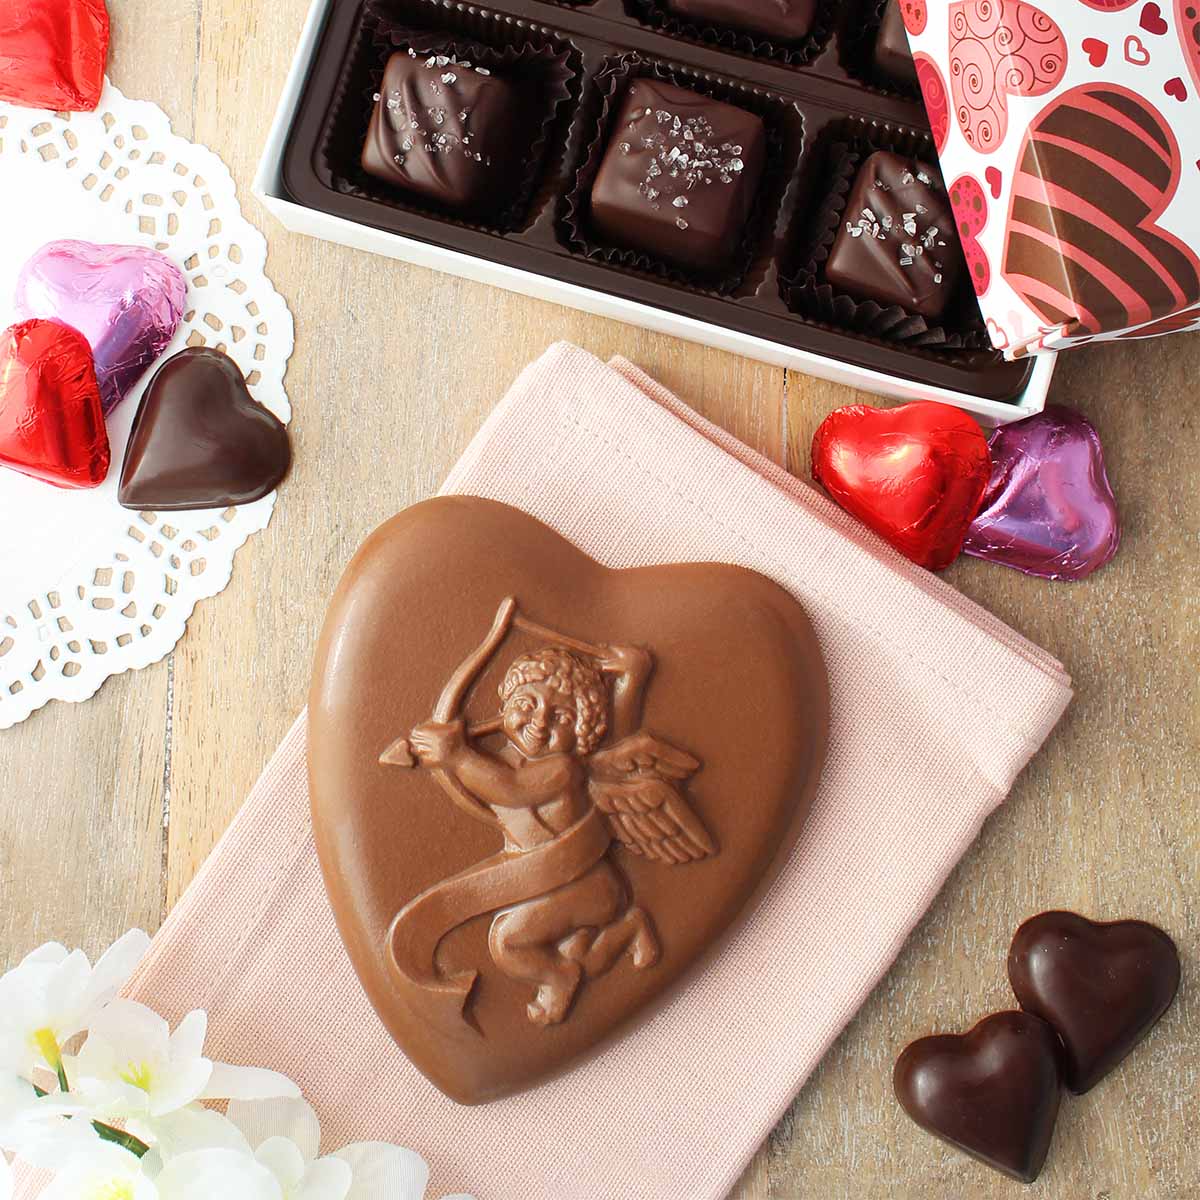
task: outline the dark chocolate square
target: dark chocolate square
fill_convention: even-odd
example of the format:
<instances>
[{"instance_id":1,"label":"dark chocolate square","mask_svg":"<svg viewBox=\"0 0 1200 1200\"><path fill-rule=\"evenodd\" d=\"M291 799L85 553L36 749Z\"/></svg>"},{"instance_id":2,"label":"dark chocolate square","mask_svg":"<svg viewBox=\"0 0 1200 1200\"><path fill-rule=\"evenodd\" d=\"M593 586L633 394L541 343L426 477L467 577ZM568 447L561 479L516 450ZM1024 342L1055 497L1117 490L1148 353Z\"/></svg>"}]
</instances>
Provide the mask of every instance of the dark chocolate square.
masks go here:
<instances>
[{"instance_id":1,"label":"dark chocolate square","mask_svg":"<svg viewBox=\"0 0 1200 1200\"><path fill-rule=\"evenodd\" d=\"M889 0L884 12L879 31L875 42L873 59L876 69L887 78L906 87L918 89L918 80L904 22L900 0Z\"/></svg>"},{"instance_id":2,"label":"dark chocolate square","mask_svg":"<svg viewBox=\"0 0 1200 1200\"><path fill-rule=\"evenodd\" d=\"M443 54L419 55L410 50L393 54L388 61L362 153L362 166L368 173L392 185L454 209L474 213L501 206L512 194L519 167L518 144L513 135L519 113L518 99L511 85L482 68Z\"/></svg>"},{"instance_id":3,"label":"dark chocolate square","mask_svg":"<svg viewBox=\"0 0 1200 1200\"><path fill-rule=\"evenodd\" d=\"M812 27L815 14L816 0L665 0L666 8L675 15L697 24L739 29L781 41L795 41L807 35Z\"/></svg>"},{"instance_id":4,"label":"dark chocolate square","mask_svg":"<svg viewBox=\"0 0 1200 1200\"><path fill-rule=\"evenodd\" d=\"M761 179L765 157L765 130L761 118L737 107L655 79L641 78L629 85L591 191L591 225L599 238L613 245L642 251L654 257L696 273L713 273L729 267L739 249Z\"/></svg>"},{"instance_id":5,"label":"dark chocolate square","mask_svg":"<svg viewBox=\"0 0 1200 1200\"><path fill-rule=\"evenodd\" d=\"M950 204L936 167L886 151L877 151L861 164L852 186L843 219L824 270L828 283L852 296L898 306L933 321L942 316L957 289L964 265Z\"/></svg>"}]
</instances>

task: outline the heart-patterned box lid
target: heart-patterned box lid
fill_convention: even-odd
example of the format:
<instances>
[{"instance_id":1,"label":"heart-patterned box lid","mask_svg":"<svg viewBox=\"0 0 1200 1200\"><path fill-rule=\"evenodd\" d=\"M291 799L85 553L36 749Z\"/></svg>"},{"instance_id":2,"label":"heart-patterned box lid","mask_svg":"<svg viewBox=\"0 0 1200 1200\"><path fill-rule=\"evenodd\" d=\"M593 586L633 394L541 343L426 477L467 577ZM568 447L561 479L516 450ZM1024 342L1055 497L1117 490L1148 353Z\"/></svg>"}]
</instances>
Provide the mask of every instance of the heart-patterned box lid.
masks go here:
<instances>
[{"instance_id":1,"label":"heart-patterned box lid","mask_svg":"<svg viewBox=\"0 0 1200 1200\"><path fill-rule=\"evenodd\" d=\"M896 0L901 6L936 145L982 312L994 345L1011 359L1101 340L1140 338L1200 328L1200 18L1200 7L1187 0L963 0L948 4Z\"/></svg>"}]
</instances>

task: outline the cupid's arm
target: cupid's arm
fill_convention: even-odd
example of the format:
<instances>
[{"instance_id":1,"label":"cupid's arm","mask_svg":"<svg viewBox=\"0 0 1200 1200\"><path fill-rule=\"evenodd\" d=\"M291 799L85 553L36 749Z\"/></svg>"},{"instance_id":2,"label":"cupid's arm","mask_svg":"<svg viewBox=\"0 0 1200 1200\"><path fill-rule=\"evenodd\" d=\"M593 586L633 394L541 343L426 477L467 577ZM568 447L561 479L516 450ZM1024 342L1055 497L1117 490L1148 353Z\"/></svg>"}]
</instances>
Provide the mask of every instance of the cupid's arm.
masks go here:
<instances>
[{"instance_id":1,"label":"cupid's arm","mask_svg":"<svg viewBox=\"0 0 1200 1200\"><path fill-rule=\"evenodd\" d=\"M440 768L486 804L501 807L524 808L536 807L560 794L568 779L573 764L563 755L515 767L495 756L477 749L468 742L462 721L447 723L427 722L415 729L411 738L412 746L422 766Z\"/></svg>"},{"instance_id":2,"label":"cupid's arm","mask_svg":"<svg viewBox=\"0 0 1200 1200\"><path fill-rule=\"evenodd\" d=\"M641 726L643 701L645 688L653 669L653 659L649 652L639 647L615 645L607 647L606 655L599 660L600 669L614 675L612 739L617 742L637 731Z\"/></svg>"}]
</instances>

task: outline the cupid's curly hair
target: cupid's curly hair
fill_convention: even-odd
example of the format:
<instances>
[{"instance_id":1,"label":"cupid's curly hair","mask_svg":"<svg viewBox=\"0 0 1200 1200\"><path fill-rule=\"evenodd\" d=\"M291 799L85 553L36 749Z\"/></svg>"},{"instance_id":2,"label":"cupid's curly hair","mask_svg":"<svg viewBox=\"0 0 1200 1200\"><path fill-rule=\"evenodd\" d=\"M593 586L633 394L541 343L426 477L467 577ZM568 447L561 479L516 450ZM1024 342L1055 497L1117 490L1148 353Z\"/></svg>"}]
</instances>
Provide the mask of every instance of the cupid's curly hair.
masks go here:
<instances>
[{"instance_id":1,"label":"cupid's curly hair","mask_svg":"<svg viewBox=\"0 0 1200 1200\"><path fill-rule=\"evenodd\" d=\"M577 748L585 756L597 747L607 732L608 693L601 672L583 657L561 647L547 647L533 653L521 656L511 664L499 689L502 704L506 704L516 689L527 683L546 682L564 694L572 697L575 705Z\"/></svg>"}]
</instances>

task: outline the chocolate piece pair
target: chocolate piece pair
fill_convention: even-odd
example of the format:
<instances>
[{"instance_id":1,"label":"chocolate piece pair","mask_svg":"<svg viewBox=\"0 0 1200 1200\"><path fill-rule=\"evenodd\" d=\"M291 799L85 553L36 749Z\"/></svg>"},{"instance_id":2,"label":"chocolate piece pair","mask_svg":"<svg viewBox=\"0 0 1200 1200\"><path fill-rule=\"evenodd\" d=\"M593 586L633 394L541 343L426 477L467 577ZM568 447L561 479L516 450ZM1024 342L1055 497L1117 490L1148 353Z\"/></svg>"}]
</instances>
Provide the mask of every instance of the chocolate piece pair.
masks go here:
<instances>
[{"instance_id":1,"label":"chocolate piece pair","mask_svg":"<svg viewBox=\"0 0 1200 1200\"><path fill-rule=\"evenodd\" d=\"M1022 924L1014 938L1008 958L1008 975L1023 1011L992 1014L965 1034L928 1036L909 1045L898 1058L893 1077L895 1094L907 1113L923 1128L992 1167L1027 1183L1036 1179L1047 1156L1064 1082L1075 1093L1086 1092L1118 1064L1171 1006L1181 976L1177 947L1163 931L1142 921L1094 922L1071 912L1045 912Z\"/></svg>"},{"instance_id":2,"label":"chocolate piece pair","mask_svg":"<svg viewBox=\"0 0 1200 1200\"><path fill-rule=\"evenodd\" d=\"M512 85L481 67L445 54L418 55L413 49L393 54L388 61L360 161L366 172L396 187L468 215L497 211L512 194L519 172L522 141L517 135L523 108Z\"/></svg>"},{"instance_id":3,"label":"chocolate piece pair","mask_svg":"<svg viewBox=\"0 0 1200 1200\"><path fill-rule=\"evenodd\" d=\"M914 90L918 89L919 84L903 18L900 0L888 0L874 45L873 64L878 72L893 82Z\"/></svg>"},{"instance_id":4,"label":"chocolate piece pair","mask_svg":"<svg viewBox=\"0 0 1200 1200\"><path fill-rule=\"evenodd\" d=\"M936 167L886 150L871 154L858 169L840 226L825 266L825 279L835 288L861 300L873 300L885 306L895 305L934 322L943 316L955 294L963 271L963 258L948 197Z\"/></svg>"},{"instance_id":5,"label":"chocolate piece pair","mask_svg":"<svg viewBox=\"0 0 1200 1200\"><path fill-rule=\"evenodd\" d=\"M698 24L710 24L717 27L728 27L762 35L780 41L795 41L808 34L813 24L817 0L666 0L666 8L673 14Z\"/></svg>"},{"instance_id":6,"label":"chocolate piece pair","mask_svg":"<svg viewBox=\"0 0 1200 1200\"><path fill-rule=\"evenodd\" d=\"M598 237L612 245L638 250L692 273L715 274L729 267L741 245L762 176L765 157L765 129L760 117L732 105L650 77L633 80L623 101L591 191L591 226Z\"/></svg>"}]
</instances>

